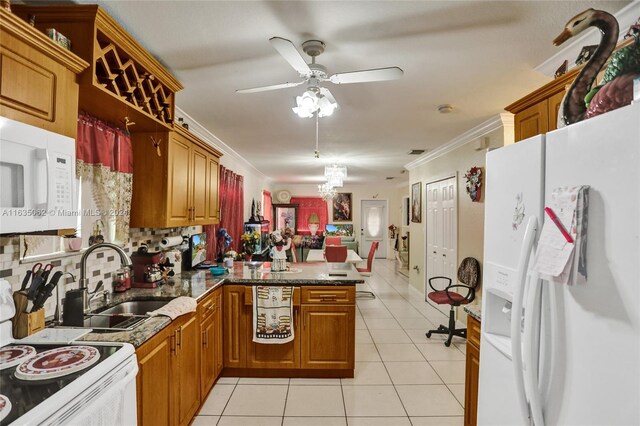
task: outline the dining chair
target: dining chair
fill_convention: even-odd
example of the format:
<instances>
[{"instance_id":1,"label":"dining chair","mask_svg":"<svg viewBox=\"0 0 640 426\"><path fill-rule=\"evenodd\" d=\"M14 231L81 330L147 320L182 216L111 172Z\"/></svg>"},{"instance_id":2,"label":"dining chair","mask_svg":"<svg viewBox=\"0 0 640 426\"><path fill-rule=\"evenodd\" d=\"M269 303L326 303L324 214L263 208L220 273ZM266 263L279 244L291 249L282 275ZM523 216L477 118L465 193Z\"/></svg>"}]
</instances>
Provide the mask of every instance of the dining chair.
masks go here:
<instances>
[{"instance_id":1,"label":"dining chair","mask_svg":"<svg viewBox=\"0 0 640 426\"><path fill-rule=\"evenodd\" d=\"M366 276L371 276L372 267L375 257L375 253L377 250L379 245L379 241L372 241L370 249L367 259L367 267L356 267L356 269L361 275ZM375 299L376 297L374 293L370 291L366 291L362 290L360 291L356 290L356 298L362 298Z\"/></svg>"},{"instance_id":2,"label":"dining chair","mask_svg":"<svg viewBox=\"0 0 640 426\"><path fill-rule=\"evenodd\" d=\"M342 238L339 236L327 236L325 239L325 246L330 245L342 245Z\"/></svg>"},{"instance_id":3,"label":"dining chair","mask_svg":"<svg viewBox=\"0 0 640 426\"><path fill-rule=\"evenodd\" d=\"M346 262L347 256L347 247L344 245L327 245L325 248L325 260L328 262Z\"/></svg>"}]
</instances>

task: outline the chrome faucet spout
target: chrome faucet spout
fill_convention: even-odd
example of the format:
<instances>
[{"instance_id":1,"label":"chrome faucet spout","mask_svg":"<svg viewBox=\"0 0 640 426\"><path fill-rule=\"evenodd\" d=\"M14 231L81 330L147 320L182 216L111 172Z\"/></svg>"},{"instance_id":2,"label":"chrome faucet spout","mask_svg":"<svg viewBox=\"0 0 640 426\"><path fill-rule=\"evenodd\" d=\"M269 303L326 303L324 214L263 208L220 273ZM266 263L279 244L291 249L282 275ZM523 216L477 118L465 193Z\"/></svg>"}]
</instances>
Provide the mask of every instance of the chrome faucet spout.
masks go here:
<instances>
[{"instance_id":1,"label":"chrome faucet spout","mask_svg":"<svg viewBox=\"0 0 640 426\"><path fill-rule=\"evenodd\" d=\"M122 266L129 267L133 264L132 263L129 257L121 247L115 244L109 243L101 243L89 247L83 254L80 263L80 277L79 281L81 289L85 289L84 306L85 313L89 310L89 299L86 294L88 291L88 280L86 277L86 265L88 256L95 250L103 248L111 248L119 254Z\"/></svg>"}]
</instances>

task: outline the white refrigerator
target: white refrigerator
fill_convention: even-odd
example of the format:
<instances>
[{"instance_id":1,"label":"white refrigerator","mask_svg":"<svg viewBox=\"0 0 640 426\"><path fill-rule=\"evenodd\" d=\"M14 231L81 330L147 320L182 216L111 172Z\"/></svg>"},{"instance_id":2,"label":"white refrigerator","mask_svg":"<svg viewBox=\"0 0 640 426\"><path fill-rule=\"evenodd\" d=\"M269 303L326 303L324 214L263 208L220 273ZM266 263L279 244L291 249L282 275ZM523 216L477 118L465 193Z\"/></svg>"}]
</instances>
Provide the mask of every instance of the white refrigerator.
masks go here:
<instances>
[{"instance_id":1,"label":"white refrigerator","mask_svg":"<svg viewBox=\"0 0 640 426\"><path fill-rule=\"evenodd\" d=\"M478 410L478 425L640 425L640 104L636 104L539 136L488 153L486 165L485 232L482 316ZM551 193L556 187L589 185L588 222L586 252L587 282L568 285L542 280L531 270L537 241L544 222L543 208L551 203Z\"/></svg>"}]
</instances>

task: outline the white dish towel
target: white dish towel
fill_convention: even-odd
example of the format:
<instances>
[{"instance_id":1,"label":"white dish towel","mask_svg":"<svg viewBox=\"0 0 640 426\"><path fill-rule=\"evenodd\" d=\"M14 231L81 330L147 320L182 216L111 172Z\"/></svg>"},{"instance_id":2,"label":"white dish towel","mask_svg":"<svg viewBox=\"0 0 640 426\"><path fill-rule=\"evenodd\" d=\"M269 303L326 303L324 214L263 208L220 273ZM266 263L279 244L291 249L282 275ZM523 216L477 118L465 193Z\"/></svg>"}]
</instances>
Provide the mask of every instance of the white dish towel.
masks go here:
<instances>
[{"instance_id":1,"label":"white dish towel","mask_svg":"<svg viewBox=\"0 0 640 426\"><path fill-rule=\"evenodd\" d=\"M161 315L170 317L173 320L180 316L190 312L195 312L197 308L197 304L196 299L190 297L182 296L172 300L168 303L162 307L156 310L147 313L147 315L153 316L157 316Z\"/></svg>"}]
</instances>

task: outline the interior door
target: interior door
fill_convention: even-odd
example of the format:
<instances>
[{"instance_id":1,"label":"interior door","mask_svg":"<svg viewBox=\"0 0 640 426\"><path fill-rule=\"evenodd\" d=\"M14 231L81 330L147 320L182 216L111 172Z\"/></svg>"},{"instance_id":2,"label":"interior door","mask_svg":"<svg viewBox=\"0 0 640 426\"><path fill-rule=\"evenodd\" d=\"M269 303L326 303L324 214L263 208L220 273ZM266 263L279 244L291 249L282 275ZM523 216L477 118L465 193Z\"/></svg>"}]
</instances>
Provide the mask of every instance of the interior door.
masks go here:
<instances>
[{"instance_id":1,"label":"interior door","mask_svg":"<svg viewBox=\"0 0 640 426\"><path fill-rule=\"evenodd\" d=\"M388 224L387 211L387 200L363 200L361 203L361 239L359 247L359 254L364 260L368 255L371 245L373 241L380 241L379 246L376 252L375 258L386 258L387 254L387 228Z\"/></svg>"},{"instance_id":2,"label":"interior door","mask_svg":"<svg viewBox=\"0 0 640 426\"><path fill-rule=\"evenodd\" d=\"M456 176L447 179L429 183L426 187L426 202L427 224L426 236L427 252L427 266L425 287L426 291L424 299L428 301L427 294L432 291L428 284L429 278L440 276L451 278L455 283L457 268L457 193ZM448 306L444 306L443 310L448 310Z\"/></svg>"}]
</instances>

